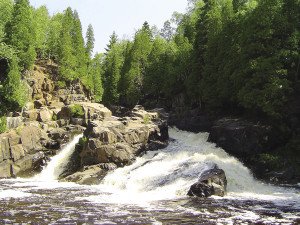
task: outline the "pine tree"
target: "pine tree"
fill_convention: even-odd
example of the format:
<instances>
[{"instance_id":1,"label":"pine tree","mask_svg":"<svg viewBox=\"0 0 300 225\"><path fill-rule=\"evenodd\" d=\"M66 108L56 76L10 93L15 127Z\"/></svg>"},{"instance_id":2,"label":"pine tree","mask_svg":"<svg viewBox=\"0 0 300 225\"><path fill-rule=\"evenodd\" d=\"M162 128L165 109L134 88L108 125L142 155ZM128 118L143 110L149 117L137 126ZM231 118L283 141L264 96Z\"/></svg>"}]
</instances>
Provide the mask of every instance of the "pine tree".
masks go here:
<instances>
[{"instance_id":1,"label":"pine tree","mask_svg":"<svg viewBox=\"0 0 300 225\"><path fill-rule=\"evenodd\" d=\"M47 43L49 32L49 28L50 18L48 10L46 7L47 6L42 6L40 7L34 11L34 25L36 28L36 44L35 46L37 50L38 56L40 58L46 58L48 49L47 48Z\"/></svg>"},{"instance_id":2,"label":"pine tree","mask_svg":"<svg viewBox=\"0 0 300 225\"><path fill-rule=\"evenodd\" d=\"M62 31L62 23L64 15L60 13L56 13L51 19L49 23L49 28L47 41L46 43L48 51L48 58L50 58L56 61L59 61L60 51L61 50L60 47L61 40L60 39Z\"/></svg>"},{"instance_id":3,"label":"pine tree","mask_svg":"<svg viewBox=\"0 0 300 225\"><path fill-rule=\"evenodd\" d=\"M85 47L84 40L82 33L82 27L80 19L77 11L74 11L73 16L73 27L71 33L72 37L73 51L73 55L75 56L76 60L76 66L75 68L76 78L80 78L86 76L87 76L87 66L88 56L87 56Z\"/></svg>"},{"instance_id":4,"label":"pine tree","mask_svg":"<svg viewBox=\"0 0 300 225\"><path fill-rule=\"evenodd\" d=\"M11 45L15 47L18 51L18 56L20 59L20 64L21 68L27 69L31 68L36 58L35 45L36 36L35 29L33 22L33 13L31 8L29 4L29 0L16 0L14 5L12 18L10 22L6 25L6 42Z\"/></svg>"},{"instance_id":5,"label":"pine tree","mask_svg":"<svg viewBox=\"0 0 300 225\"><path fill-rule=\"evenodd\" d=\"M59 55L60 71L61 79L64 80L72 80L78 77L75 70L77 65L76 63L77 63L76 57L74 54L72 34L73 30L73 12L71 8L70 7L65 10L62 21L62 28L60 33L59 48Z\"/></svg>"},{"instance_id":6,"label":"pine tree","mask_svg":"<svg viewBox=\"0 0 300 225\"><path fill-rule=\"evenodd\" d=\"M13 8L13 1L11 0L0 0L0 39L4 38L5 34L3 33L5 32L4 29L7 22L9 22L12 16Z\"/></svg>"},{"instance_id":7,"label":"pine tree","mask_svg":"<svg viewBox=\"0 0 300 225\"><path fill-rule=\"evenodd\" d=\"M117 34L116 36L115 30L112 35L110 37L109 43L105 49L106 52L109 52L110 50L113 46L113 45L117 43L118 39Z\"/></svg>"},{"instance_id":8,"label":"pine tree","mask_svg":"<svg viewBox=\"0 0 300 225\"><path fill-rule=\"evenodd\" d=\"M168 19L165 23L164 22L163 28L162 28L160 33L163 38L169 41L170 41L174 33L174 28L172 28L171 23Z\"/></svg>"},{"instance_id":9,"label":"pine tree","mask_svg":"<svg viewBox=\"0 0 300 225\"><path fill-rule=\"evenodd\" d=\"M88 68L88 73L90 78L90 88L92 91L92 93L96 102L101 102L104 90L103 89L102 79L104 71L103 69L104 65L104 55L102 54L96 54L94 58L91 61Z\"/></svg>"},{"instance_id":10,"label":"pine tree","mask_svg":"<svg viewBox=\"0 0 300 225\"><path fill-rule=\"evenodd\" d=\"M94 36L94 32L93 28L91 24L89 24L86 35L86 51L90 59L92 56L92 55L94 47L95 38Z\"/></svg>"},{"instance_id":11,"label":"pine tree","mask_svg":"<svg viewBox=\"0 0 300 225\"><path fill-rule=\"evenodd\" d=\"M148 62L148 57L151 51L152 45L153 43L152 38L152 34L148 23L145 22L142 28L136 33L133 44L131 49L130 58L130 66L127 67L129 71L125 71L124 77L123 79L127 81L127 86L123 88L125 88L125 96L122 96L122 98L126 99L126 103L130 106L137 104L142 94L143 84L143 80L145 72Z\"/></svg>"}]
</instances>

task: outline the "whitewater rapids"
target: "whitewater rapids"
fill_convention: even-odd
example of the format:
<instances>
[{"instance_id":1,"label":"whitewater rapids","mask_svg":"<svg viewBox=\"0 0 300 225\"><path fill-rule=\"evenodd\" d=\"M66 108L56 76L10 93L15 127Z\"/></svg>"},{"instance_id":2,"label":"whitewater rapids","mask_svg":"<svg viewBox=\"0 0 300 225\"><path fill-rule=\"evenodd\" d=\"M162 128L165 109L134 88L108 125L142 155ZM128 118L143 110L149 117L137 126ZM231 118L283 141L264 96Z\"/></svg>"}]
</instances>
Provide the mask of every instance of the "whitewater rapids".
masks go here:
<instances>
[{"instance_id":1,"label":"whitewater rapids","mask_svg":"<svg viewBox=\"0 0 300 225\"><path fill-rule=\"evenodd\" d=\"M225 151L214 144L207 142L208 133L192 133L170 128L169 131L171 139L169 146L162 150L150 152L139 158L131 165L110 172L99 185L89 186L58 182L58 178L81 136L77 136L56 155L52 159L40 174L30 179L0 180L0 222L26 222L64 224L75 224L79 222L98 224L126 224L130 223L141 224L180 224L184 223L195 224L203 223L216 224L229 224L259 222L266 224L289 224L298 220L300 213L300 198L299 189L277 187L265 184L254 179L250 171L237 159L228 155ZM224 198L218 197L212 197L207 199L189 198L186 194L190 186L196 181L203 170L211 167L214 163L224 170L228 181L227 194ZM14 215L25 206L33 205L37 207L25 209L26 219ZM9 203L11 199L21 204Z\"/></svg>"}]
</instances>

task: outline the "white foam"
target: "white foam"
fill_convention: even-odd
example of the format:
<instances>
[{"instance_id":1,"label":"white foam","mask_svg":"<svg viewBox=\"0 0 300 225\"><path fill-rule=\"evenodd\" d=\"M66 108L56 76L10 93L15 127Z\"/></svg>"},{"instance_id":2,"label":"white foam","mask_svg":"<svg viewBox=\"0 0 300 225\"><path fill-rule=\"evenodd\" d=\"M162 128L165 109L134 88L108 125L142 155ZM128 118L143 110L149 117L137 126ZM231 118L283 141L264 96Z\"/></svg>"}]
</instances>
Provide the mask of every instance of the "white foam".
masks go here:
<instances>
[{"instance_id":1,"label":"white foam","mask_svg":"<svg viewBox=\"0 0 300 225\"><path fill-rule=\"evenodd\" d=\"M71 155L74 151L75 147L79 140L83 135L84 134L80 134L80 135L75 136L72 141L65 146L58 154L51 158L51 159L47 166L43 170L40 174L39 174L33 179L40 181L52 181L57 180L59 176L63 171Z\"/></svg>"},{"instance_id":2,"label":"white foam","mask_svg":"<svg viewBox=\"0 0 300 225\"><path fill-rule=\"evenodd\" d=\"M32 194L30 193L25 192L21 191L13 190L1 190L0 195L0 199L15 198L23 198L32 196Z\"/></svg>"},{"instance_id":3,"label":"white foam","mask_svg":"<svg viewBox=\"0 0 300 225\"><path fill-rule=\"evenodd\" d=\"M240 161L233 157L228 155L224 150L215 146L215 144L207 142L208 133L199 133L197 134L170 128L169 132L171 137L177 141L171 143L166 149L153 152L149 152L143 157L136 160L132 165L118 169L108 174L103 181L97 188L101 191L110 193L106 195L85 197L85 199L95 202L126 203L135 203L140 204L153 201L168 199L180 198L185 196L189 188L198 178L202 171L210 167L215 163L226 172L228 183L228 194L225 198L232 199L251 199L273 201L278 204L288 204L297 207L300 205L300 195L294 190L267 185L254 179L251 173Z\"/></svg>"}]
</instances>

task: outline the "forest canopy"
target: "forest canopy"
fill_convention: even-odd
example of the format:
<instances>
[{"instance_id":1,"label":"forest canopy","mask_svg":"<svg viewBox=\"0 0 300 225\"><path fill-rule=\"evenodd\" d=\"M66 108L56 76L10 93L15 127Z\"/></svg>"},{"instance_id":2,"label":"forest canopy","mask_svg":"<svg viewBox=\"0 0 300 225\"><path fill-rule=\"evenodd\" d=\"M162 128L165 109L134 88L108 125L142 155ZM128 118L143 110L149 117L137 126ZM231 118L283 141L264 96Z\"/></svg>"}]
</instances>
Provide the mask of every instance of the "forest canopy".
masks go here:
<instances>
[{"instance_id":1,"label":"forest canopy","mask_svg":"<svg viewBox=\"0 0 300 225\"><path fill-rule=\"evenodd\" d=\"M50 16L46 7L33 8L27 0L0 0L1 96L1 101L8 107L12 102L14 106L23 107L25 100L23 95L17 91L22 84L20 80L22 72L32 68L36 59L50 59L59 64L59 80L63 83L78 79L88 88L97 101L110 105L123 105L131 107L138 103L147 102L153 105L160 103L167 105L178 95L183 95L187 105L204 107L208 110L220 110L229 109L259 113L271 118L281 118L284 113L284 107L299 85L300 59L299 55L300 37L300 0L190 0L188 11L184 14L174 13L173 17L166 21L162 30L145 22L130 40L121 40L113 32L104 53L93 53L95 39L92 25L90 25L84 36L80 19L76 10L68 8L63 12Z\"/></svg>"}]
</instances>

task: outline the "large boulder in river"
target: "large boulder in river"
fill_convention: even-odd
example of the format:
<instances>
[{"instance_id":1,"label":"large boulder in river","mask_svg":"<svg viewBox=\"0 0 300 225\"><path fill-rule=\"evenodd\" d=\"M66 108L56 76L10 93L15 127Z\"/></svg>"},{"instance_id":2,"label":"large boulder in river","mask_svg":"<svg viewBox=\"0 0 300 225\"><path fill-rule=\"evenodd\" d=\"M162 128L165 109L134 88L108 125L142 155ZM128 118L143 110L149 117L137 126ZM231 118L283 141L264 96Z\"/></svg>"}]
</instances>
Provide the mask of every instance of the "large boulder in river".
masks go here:
<instances>
[{"instance_id":1,"label":"large boulder in river","mask_svg":"<svg viewBox=\"0 0 300 225\"><path fill-rule=\"evenodd\" d=\"M221 169L219 169L217 165L214 165L214 167L203 172L200 176L199 180L191 186L188 192L188 195L191 196L204 197L208 197L212 195L214 195L223 197L226 193L227 184L227 180L225 174L225 172Z\"/></svg>"}]
</instances>

